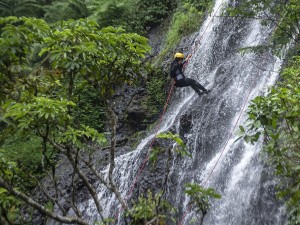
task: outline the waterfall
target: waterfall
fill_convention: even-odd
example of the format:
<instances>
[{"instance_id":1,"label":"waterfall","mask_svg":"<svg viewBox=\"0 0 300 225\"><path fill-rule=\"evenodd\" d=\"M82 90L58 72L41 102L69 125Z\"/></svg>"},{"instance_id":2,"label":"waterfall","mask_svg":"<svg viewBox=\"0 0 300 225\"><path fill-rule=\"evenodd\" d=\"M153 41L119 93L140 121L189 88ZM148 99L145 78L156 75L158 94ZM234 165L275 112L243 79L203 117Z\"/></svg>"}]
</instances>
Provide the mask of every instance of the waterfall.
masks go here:
<instances>
[{"instance_id":1,"label":"waterfall","mask_svg":"<svg viewBox=\"0 0 300 225\"><path fill-rule=\"evenodd\" d=\"M269 27L263 27L257 19L236 19L220 16L226 1L217 0L213 11L203 24L195 41L201 44L192 46L195 51L185 71L187 76L196 79L205 87L212 90L210 94L199 97L191 88L178 88L174 91L171 104L168 108L161 127L158 133L173 129L184 139L193 158L177 158L173 160L167 193L167 197L178 210L178 221L182 220L182 225L196 224L200 217L193 209L189 209L189 199L183 192L185 183L205 183L205 187L212 187L223 196L220 200L213 200L210 209L204 219L203 224L217 225L286 224L283 206L275 200L274 196L276 181L272 177L270 169L264 165L262 155L260 154L262 146L261 141L254 145L246 144L242 139L234 141L238 138L234 134L238 127L247 121L246 109L251 99L258 95L263 95L267 92L267 88L275 83L282 61L270 53L266 52L261 54L242 54L238 51L244 47L254 46L267 43L273 29ZM155 134L151 132L133 151L116 158L115 180L123 196L127 196L130 189L149 148L149 144ZM114 195L107 191L105 187L100 185L99 190L99 198L105 209L104 216L113 216L118 210L118 205ZM83 204L84 212L92 220L96 220L96 211L91 200ZM187 127L180 123L184 117L188 119L192 125Z\"/></svg>"}]
</instances>

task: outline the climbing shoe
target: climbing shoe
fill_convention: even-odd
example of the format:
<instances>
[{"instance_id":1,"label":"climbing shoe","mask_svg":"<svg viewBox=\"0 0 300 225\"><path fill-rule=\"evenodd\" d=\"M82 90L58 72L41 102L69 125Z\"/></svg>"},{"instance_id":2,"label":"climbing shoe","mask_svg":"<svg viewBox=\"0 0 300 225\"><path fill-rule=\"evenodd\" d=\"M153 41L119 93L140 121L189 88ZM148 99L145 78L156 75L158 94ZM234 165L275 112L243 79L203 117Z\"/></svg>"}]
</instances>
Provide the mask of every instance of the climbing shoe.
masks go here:
<instances>
[{"instance_id":1,"label":"climbing shoe","mask_svg":"<svg viewBox=\"0 0 300 225\"><path fill-rule=\"evenodd\" d=\"M205 94L207 94L211 92L211 90L207 90L203 91Z\"/></svg>"}]
</instances>

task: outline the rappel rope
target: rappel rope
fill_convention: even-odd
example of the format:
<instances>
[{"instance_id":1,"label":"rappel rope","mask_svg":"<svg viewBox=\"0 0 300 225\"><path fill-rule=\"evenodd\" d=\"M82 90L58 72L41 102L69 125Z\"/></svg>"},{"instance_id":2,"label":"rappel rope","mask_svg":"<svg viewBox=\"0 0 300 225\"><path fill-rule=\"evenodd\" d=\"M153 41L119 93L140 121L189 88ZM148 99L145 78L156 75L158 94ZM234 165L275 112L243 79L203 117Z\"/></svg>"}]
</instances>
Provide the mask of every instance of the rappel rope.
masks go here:
<instances>
[{"instance_id":1,"label":"rappel rope","mask_svg":"<svg viewBox=\"0 0 300 225\"><path fill-rule=\"evenodd\" d=\"M229 141L233 134L236 128L244 110L251 94L254 86L255 84L255 80L254 78L250 86L247 97L245 98L243 106L239 114L239 117L238 117L232 130L228 136L227 140L217 160L212 169L209 173L206 179L206 180L200 185L204 187L207 183L211 177L212 174L220 160L229 142ZM192 206L192 204L189 204L188 207L178 225L182 225L181 224L189 211L191 210Z\"/></svg>"},{"instance_id":2,"label":"rappel rope","mask_svg":"<svg viewBox=\"0 0 300 225\"><path fill-rule=\"evenodd\" d=\"M156 128L155 134L151 141L151 143L146 157L142 164L136 177L133 183L127 196L126 195L126 200L131 197L131 195L133 191L135 184L136 184L139 177L143 171L147 162L149 159L150 153L152 149L152 147L156 138L156 136L158 132L162 122L162 120L167 108L169 100L170 100L171 94L173 90L175 83L176 82L172 82L171 88L170 88L168 96L160 118L160 120Z\"/></svg>"},{"instance_id":3,"label":"rappel rope","mask_svg":"<svg viewBox=\"0 0 300 225\"><path fill-rule=\"evenodd\" d=\"M239 114L239 117L238 117L232 130L228 136L227 140L224 147L221 152L217 160L212 169L209 173L206 179L206 180L200 185L204 187L207 183L211 177L211 176L220 160L228 144L230 139L233 135L234 131L236 128L238 124L244 110L251 94L253 89L255 85L255 79L252 80L254 81L252 81L246 98L245 98L243 106ZM178 225L181 225L186 216L191 209L193 205L190 203L187 208ZM278 73L280 71L273 71L260 68L256 65L254 65L251 61L251 64L257 68L257 69L265 71L274 72ZM218 16L214 15L213 17L220 17L222 16ZM223 0L220 6L222 5L224 0ZM219 6L218 10L220 8ZM274 30L273 33L275 32Z\"/></svg>"},{"instance_id":4,"label":"rappel rope","mask_svg":"<svg viewBox=\"0 0 300 225\"><path fill-rule=\"evenodd\" d=\"M160 117L159 123L157 124L155 134L152 139L146 157L141 165L142 165L139 169L137 174L135 177L133 182L131 186L128 194L126 195L125 200L126 201L130 198L134 189L135 185L137 182L146 165L147 161L148 162L151 150L153 145L162 122L163 117L166 111L173 89L174 89L175 81L173 81L169 91L167 99L163 109L163 111ZM116 221L120 213L122 209L122 206L120 206L116 214Z\"/></svg>"},{"instance_id":5,"label":"rappel rope","mask_svg":"<svg viewBox=\"0 0 300 225\"><path fill-rule=\"evenodd\" d=\"M125 200L126 202L131 196L135 186L149 159L150 153L157 134L161 125L163 117L166 111L167 106L171 96L175 83L175 81L173 81L171 86L165 105L158 124L156 127L155 135L153 137L146 157L141 165L142 165L139 169L137 174L134 179L134 181L131 186L128 194L126 195ZM217 12L218 12L224 1L225 0L222 0L222 1L212 17L212 18L201 35L199 36L198 37L192 50L191 56L187 59L185 66L188 64L190 59L194 53L196 49L200 43L201 38L202 39L208 28L212 22ZM116 213L116 220L114 221L117 221L119 215L122 209L121 205ZM183 217L179 224L181 224L181 222L184 218L188 211L190 210L191 206L190 207ZM115 224L115 223L116 222L112 223Z\"/></svg>"}]
</instances>

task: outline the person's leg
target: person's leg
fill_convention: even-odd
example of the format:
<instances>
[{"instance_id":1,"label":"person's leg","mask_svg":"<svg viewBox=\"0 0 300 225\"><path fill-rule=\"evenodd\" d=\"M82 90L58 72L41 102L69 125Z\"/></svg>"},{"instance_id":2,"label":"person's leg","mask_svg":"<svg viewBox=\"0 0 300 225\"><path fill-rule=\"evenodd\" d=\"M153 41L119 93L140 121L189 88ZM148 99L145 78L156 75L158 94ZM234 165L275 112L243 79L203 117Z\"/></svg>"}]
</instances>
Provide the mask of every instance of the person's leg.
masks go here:
<instances>
[{"instance_id":1,"label":"person's leg","mask_svg":"<svg viewBox=\"0 0 300 225\"><path fill-rule=\"evenodd\" d=\"M207 93L207 90L199 83L193 79L190 78L186 78L185 82L190 86L200 95L199 93L203 94L199 91L201 90L205 93Z\"/></svg>"},{"instance_id":2,"label":"person's leg","mask_svg":"<svg viewBox=\"0 0 300 225\"><path fill-rule=\"evenodd\" d=\"M175 86L178 87L186 87L190 86L197 92L199 96L202 94L204 94L196 87L195 83L194 85L192 79L188 78L187 78L180 80L175 83Z\"/></svg>"},{"instance_id":3,"label":"person's leg","mask_svg":"<svg viewBox=\"0 0 300 225\"><path fill-rule=\"evenodd\" d=\"M176 88L177 87L186 87L191 85L189 84L188 84L184 81L187 79L182 79L178 81L175 83Z\"/></svg>"}]
</instances>

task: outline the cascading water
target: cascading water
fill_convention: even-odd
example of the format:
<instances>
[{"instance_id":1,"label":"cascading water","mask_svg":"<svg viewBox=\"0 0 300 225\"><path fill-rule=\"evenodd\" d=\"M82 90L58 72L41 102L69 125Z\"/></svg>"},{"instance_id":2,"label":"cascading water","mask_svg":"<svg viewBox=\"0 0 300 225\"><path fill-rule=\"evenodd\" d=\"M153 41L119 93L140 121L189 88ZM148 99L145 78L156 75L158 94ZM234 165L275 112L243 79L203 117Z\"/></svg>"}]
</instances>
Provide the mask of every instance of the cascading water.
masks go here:
<instances>
[{"instance_id":1,"label":"cascading water","mask_svg":"<svg viewBox=\"0 0 300 225\"><path fill-rule=\"evenodd\" d=\"M219 16L226 1L216 0L214 10L204 23L195 42L200 41L200 45L194 47L195 52L186 70L186 75L200 81L207 88L213 91L207 95L198 97L191 88L176 89L171 105L168 109L159 132L167 131L172 128L185 140L193 157L189 158L176 158L173 162L168 184L167 197L178 210L178 220L185 224L198 224L200 216L188 207L189 198L183 194L184 184L194 182L214 189L222 195L222 199L213 201L210 209L204 219L203 224L217 225L284 224L286 220L283 207L274 200L274 187L277 182L272 180L269 169L263 165L260 153L261 144L249 145L241 140L235 142L234 129L246 121L246 109L250 99L263 94L267 91L267 87L274 84L281 65L281 61L269 53L241 55L238 50L243 47L254 46L267 43L273 28L261 27L260 21L251 19L235 19ZM133 182L144 159L154 134L152 133L140 143L136 150L118 157L116 161L115 179L123 196L129 195L132 188ZM99 187L99 198L105 209L105 216L114 216L119 206L114 195L107 191L105 187ZM91 199L83 207L87 216L94 219L96 213ZM181 123L184 118L188 118L191 123L187 126Z\"/></svg>"}]
</instances>

